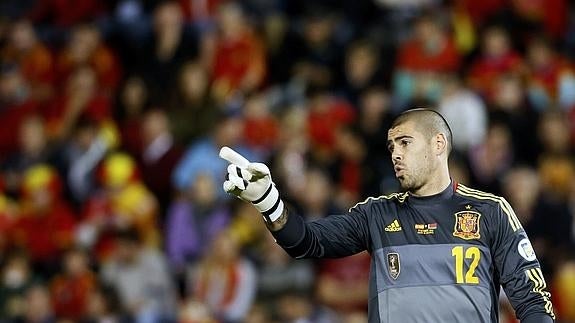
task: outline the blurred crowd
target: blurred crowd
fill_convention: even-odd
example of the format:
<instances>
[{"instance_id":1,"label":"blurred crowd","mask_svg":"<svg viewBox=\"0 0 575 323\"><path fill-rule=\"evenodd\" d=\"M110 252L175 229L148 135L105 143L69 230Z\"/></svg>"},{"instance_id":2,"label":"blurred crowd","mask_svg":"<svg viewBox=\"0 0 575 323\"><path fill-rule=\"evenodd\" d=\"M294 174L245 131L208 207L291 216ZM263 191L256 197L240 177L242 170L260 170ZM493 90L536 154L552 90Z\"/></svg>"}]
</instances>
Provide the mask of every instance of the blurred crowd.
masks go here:
<instances>
[{"instance_id":1,"label":"blurred crowd","mask_svg":"<svg viewBox=\"0 0 575 323\"><path fill-rule=\"evenodd\" d=\"M387 129L394 116L411 106L435 107L452 124L455 150L450 161L453 178L472 187L507 197L531 238L551 290L558 322L575 322L575 7L566 0L315 0L173 0L0 0L0 320L11 322L173 322L202 323L365 322L370 258L366 253L338 260L292 260L275 244L254 207L225 195L221 187L227 164L217 156L220 147L229 145L252 160L268 163L285 202L309 220L343 212L358 201L398 190L386 145ZM513 322L512 312L502 293L502 321Z\"/></svg>"}]
</instances>

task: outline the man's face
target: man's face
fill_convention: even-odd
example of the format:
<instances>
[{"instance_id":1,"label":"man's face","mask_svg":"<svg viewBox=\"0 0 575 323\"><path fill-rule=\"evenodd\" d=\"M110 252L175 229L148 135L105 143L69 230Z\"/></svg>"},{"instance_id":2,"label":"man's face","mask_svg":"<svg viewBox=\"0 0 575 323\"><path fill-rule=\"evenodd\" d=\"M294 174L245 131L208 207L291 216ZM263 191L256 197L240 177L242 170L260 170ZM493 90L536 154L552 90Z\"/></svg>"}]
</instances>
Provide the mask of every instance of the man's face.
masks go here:
<instances>
[{"instance_id":1,"label":"man's face","mask_svg":"<svg viewBox=\"0 0 575 323\"><path fill-rule=\"evenodd\" d=\"M392 128L388 132L388 148L391 154L394 167L395 175L399 181L402 189L406 191L415 191L420 188L427 182L429 177L432 176L433 164L431 144L431 138L427 138L419 131L415 130L415 124L409 120Z\"/></svg>"}]
</instances>

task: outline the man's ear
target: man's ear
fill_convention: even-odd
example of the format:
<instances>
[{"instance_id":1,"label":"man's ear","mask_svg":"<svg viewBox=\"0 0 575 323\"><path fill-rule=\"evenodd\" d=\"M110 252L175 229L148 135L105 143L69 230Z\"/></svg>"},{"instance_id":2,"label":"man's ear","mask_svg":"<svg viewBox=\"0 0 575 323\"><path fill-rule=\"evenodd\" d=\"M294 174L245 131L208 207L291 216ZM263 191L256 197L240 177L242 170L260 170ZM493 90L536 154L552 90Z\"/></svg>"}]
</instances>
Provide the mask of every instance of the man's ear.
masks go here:
<instances>
[{"instance_id":1,"label":"man's ear","mask_svg":"<svg viewBox=\"0 0 575 323\"><path fill-rule=\"evenodd\" d=\"M433 145L435 151L438 156L446 152L447 152L448 146L447 140L445 134L441 133L439 133L435 135Z\"/></svg>"}]
</instances>

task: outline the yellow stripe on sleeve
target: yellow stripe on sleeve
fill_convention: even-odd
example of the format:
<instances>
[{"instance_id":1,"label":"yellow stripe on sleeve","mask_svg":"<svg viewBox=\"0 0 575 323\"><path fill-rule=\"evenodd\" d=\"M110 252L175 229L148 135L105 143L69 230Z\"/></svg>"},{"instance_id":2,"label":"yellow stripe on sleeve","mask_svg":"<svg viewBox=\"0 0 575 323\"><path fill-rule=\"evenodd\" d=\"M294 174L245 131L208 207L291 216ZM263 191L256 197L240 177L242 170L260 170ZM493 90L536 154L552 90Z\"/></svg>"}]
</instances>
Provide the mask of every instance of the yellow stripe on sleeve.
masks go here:
<instances>
[{"instance_id":1,"label":"yellow stripe on sleeve","mask_svg":"<svg viewBox=\"0 0 575 323\"><path fill-rule=\"evenodd\" d=\"M532 292L540 294L545 304L544 306L546 313L550 315L555 320L555 316L550 298L550 293L546 291L545 292L546 284L541 270L538 266L537 268L532 268L525 271L527 275L534 285Z\"/></svg>"}]
</instances>

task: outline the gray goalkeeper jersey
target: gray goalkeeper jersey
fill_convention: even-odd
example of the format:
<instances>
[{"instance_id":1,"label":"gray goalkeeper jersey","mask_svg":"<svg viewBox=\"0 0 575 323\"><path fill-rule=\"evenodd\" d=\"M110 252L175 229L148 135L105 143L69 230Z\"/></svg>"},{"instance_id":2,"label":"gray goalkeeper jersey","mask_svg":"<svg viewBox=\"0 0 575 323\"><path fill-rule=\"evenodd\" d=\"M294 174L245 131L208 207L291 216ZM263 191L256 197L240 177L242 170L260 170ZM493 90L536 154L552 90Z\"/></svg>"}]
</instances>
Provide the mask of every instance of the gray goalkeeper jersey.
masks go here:
<instances>
[{"instance_id":1,"label":"gray goalkeeper jersey","mask_svg":"<svg viewBox=\"0 0 575 323\"><path fill-rule=\"evenodd\" d=\"M549 294L537 259L524 230L507 201L500 197L453 183L442 194L426 197L416 197L402 192L367 200L354 206L347 214L337 215L306 223L297 215L288 213L288 221L282 229L273 233L279 245L295 258L324 258L343 257L366 250L371 254L369 305L369 323L463 322L498 322L498 295L502 285L515 310L517 317L523 322L552 322L554 316Z\"/></svg>"}]
</instances>

